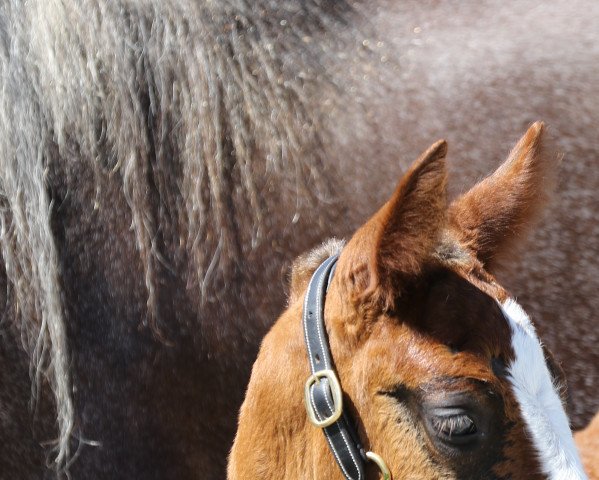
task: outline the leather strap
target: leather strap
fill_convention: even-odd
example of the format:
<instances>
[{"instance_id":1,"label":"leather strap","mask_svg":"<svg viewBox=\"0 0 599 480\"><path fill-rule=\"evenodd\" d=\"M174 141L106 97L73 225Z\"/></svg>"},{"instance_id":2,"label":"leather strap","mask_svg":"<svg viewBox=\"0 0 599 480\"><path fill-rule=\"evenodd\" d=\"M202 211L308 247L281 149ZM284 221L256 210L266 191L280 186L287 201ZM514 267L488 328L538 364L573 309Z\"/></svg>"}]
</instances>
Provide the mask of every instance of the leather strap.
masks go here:
<instances>
[{"instance_id":1,"label":"leather strap","mask_svg":"<svg viewBox=\"0 0 599 480\"><path fill-rule=\"evenodd\" d=\"M303 320L304 334L307 347L311 373L320 377L311 381L307 384L306 401L306 407L311 410L318 421L325 421L333 416L335 411L343 407L335 402L335 389L341 392L330 350L324 320L324 304L327 290L334 273L338 255L334 255L323 262L314 273L309 284L304 303ZM323 428L324 433L334 457L347 480L363 480L365 476L365 454L350 418L343 410L341 416L331 424Z\"/></svg>"}]
</instances>

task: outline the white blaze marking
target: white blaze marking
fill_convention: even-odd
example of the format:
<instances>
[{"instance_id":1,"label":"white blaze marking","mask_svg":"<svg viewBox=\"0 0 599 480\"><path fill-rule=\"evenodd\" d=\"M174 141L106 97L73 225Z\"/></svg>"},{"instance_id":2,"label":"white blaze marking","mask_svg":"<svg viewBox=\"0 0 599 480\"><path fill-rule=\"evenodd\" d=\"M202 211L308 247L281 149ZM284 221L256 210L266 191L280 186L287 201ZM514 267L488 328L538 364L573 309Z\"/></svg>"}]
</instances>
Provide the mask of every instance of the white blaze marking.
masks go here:
<instances>
[{"instance_id":1,"label":"white blaze marking","mask_svg":"<svg viewBox=\"0 0 599 480\"><path fill-rule=\"evenodd\" d=\"M514 300L509 299L501 307L510 324L512 332L512 345L515 355L515 359L508 369L511 384L521 410L521 414L538 455L543 472L552 480L579 480L587 478L581 463L572 435L568 420L556 388L552 381L544 356L541 345L534 328L528 316Z\"/></svg>"}]
</instances>

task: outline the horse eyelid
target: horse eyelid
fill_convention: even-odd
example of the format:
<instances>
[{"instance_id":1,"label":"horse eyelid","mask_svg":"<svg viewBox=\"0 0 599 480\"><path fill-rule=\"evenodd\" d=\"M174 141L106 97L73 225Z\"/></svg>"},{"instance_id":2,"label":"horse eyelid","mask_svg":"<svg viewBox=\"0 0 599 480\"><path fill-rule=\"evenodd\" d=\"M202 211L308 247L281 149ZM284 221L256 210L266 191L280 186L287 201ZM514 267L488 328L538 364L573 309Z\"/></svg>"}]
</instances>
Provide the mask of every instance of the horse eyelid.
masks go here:
<instances>
[{"instance_id":1,"label":"horse eyelid","mask_svg":"<svg viewBox=\"0 0 599 480\"><path fill-rule=\"evenodd\" d=\"M402 384L399 384L387 390L381 390L377 392L379 395L383 395L387 396L392 397L401 402L406 400L410 398L412 394L412 392L409 388Z\"/></svg>"}]
</instances>

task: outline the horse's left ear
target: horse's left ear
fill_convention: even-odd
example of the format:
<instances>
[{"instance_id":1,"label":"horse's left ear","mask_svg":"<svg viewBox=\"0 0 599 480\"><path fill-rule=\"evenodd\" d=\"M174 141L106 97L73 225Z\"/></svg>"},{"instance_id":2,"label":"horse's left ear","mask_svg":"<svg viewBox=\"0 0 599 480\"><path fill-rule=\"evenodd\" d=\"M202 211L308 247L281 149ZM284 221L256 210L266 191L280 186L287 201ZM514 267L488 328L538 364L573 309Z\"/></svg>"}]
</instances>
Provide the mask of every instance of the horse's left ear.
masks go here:
<instances>
[{"instance_id":1,"label":"horse's left ear","mask_svg":"<svg viewBox=\"0 0 599 480\"><path fill-rule=\"evenodd\" d=\"M557 157L545 154L543 147L544 124L536 121L516 145L506 160L496 171L450 205L448 216L450 227L462 243L473 251L488 270L492 270L501 260L503 255L510 252L512 246L522 238L539 214L553 189L557 168Z\"/></svg>"},{"instance_id":2,"label":"horse's left ear","mask_svg":"<svg viewBox=\"0 0 599 480\"><path fill-rule=\"evenodd\" d=\"M447 146L445 141L439 141L433 145L416 161L402 178L391 197L354 235L342 253L337 269L337 276L343 279L343 283L350 291L350 296L357 304L372 305L385 309L392 308L395 297L399 296L405 283L419 275L423 266L437 242L443 225L447 208L446 197L446 181L447 177L445 161Z\"/></svg>"}]
</instances>

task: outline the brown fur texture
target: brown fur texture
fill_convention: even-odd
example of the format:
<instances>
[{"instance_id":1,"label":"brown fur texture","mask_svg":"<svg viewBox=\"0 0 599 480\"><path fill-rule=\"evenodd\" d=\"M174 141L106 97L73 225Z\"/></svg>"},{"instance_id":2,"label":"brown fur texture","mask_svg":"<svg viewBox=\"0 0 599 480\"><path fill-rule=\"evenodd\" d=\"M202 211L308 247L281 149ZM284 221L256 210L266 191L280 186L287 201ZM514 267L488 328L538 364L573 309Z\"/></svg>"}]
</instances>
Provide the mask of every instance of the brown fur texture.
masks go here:
<instances>
[{"instance_id":1,"label":"brown fur texture","mask_svg":"<svg viewBox=\"0 0 599 480\"><path fill-rule=\"evenodd\" d=\"M385 459L396 479L545 478L542 474L516 400L502 369L513 357L511 331L496 302L506 299L508 294L484 268L481 260L490 256L524 224L532 220L537 211L524 198L513 201L521 192L524 184L538 192L545 179L543 175L531 174L543 155L539 124L533 125L518 144L514 152L525 152L526 169L511 168L522 160L519 154L511 156L488 180L484 180L452 206L449 222L445 216L445 143L436 143L404 175L390 200L357 231L342 252L325 303L325 318L332 354L350 414L358 421L362 443ZM303 288L291 294L293 301L265 338L253 370L229 463L229 480L268 478L343 478L321 432L308 422L302 402L302 385L309 372L301 327L302 299L306 282L293 281L291 286ZM476 405L479 428L486 432L484 443L468 450L456 450L439 439L429 423L430 409L456 395L462 403ZM504 217L490 229L490 211L475 207L488 195L511 208L495 212ZM468 235L486 229L484 242L469 240ZM307 268L314 269L317 261L295 269L305 278ZM324 259L326 249L321 249L310 257ZM374 274L376 281L363 281L361 276ZM376 478L376 469L369 465L369 478ZM459 230L460 224L469 226L465 231Z\"/></svg>"},{"instance_id":2,"label":"brown fur texture","mask_svg":"<svg viewBox=\"0 0 599 480\"><path fill-rule=\"evenodd\" d=\"M595 415L595 416L585 429L578 432L574 435L575 440L580 452L585 469L589 477L589 480L599 480L599 413Z\"/></svg>"},{"instance_id":3,"label":"brown fur texture","mask_svg":"<svg viewBox=\"0 0 599 480\"><path fill-rule=\"evenodd\" d=\"M305 291L313 273L323 260L335 254L340 253L344 246L344 242L333 238L325 242L318 247L298 257L293 263L291 269L289 294L288 305L294 304L299 299L295 295Z\"/></svg>"}]
</instances>

